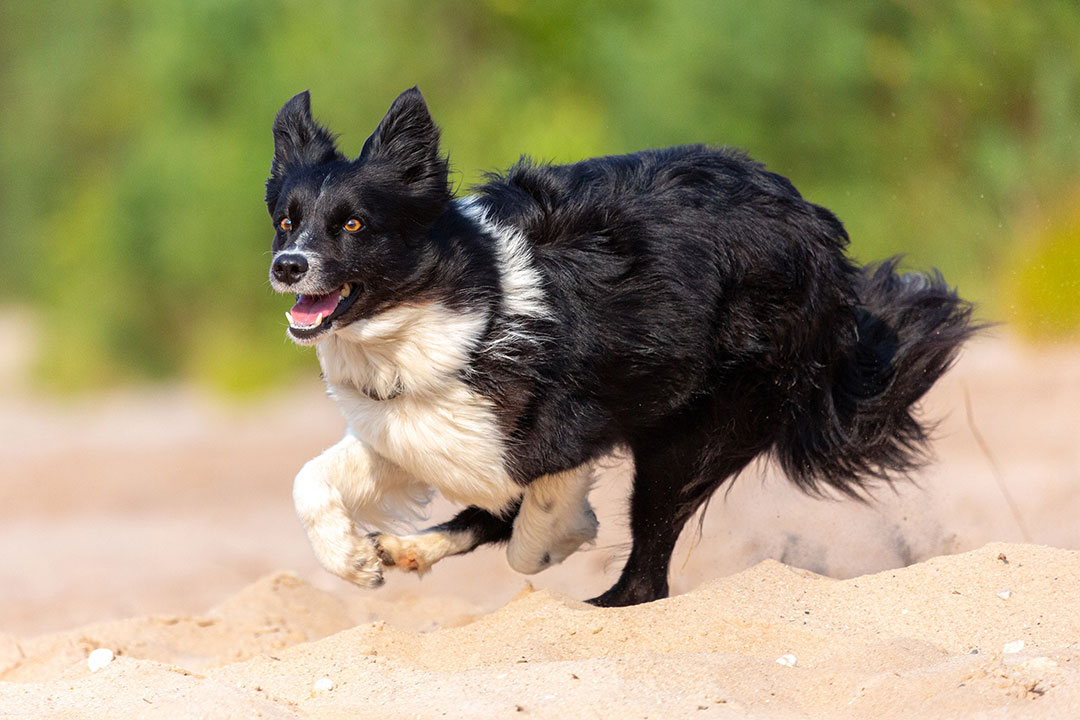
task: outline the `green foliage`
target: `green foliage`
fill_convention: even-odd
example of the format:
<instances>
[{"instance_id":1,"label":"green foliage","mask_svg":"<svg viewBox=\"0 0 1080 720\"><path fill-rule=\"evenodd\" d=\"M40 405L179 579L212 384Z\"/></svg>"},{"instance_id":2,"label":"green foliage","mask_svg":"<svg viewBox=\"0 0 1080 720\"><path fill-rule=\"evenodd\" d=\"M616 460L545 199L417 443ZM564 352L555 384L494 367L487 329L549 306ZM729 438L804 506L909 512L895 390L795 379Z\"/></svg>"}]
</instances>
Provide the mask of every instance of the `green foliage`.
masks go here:
<instances>
[{"instance_id":1,"label":"green foliage","mask_svg":"<svg viewBox=\"0 0 1080 720\"><path fill-rule=\"evenodd\" d=\"M418 83L432 106L462 190L491 168L506 167L523 151L556 162L686 142L738 145L792 179L808 198L833 208L850 228L854 253L864 260L905 252L912 266L937 265L966 293L999 308L991 291L1017 262L1014 239L1064 187L1073 187L1080 162L1080 8L1070 0L1024 3L911 0L889 3L724 3L702 0L420 2L416 0L349 2L65 1L0 4L5 39L0 48L0 208L3 218L0 300L34 307L45 337L40 376L53 387L76 388L141 378L186 377L231 391L251 390L313 365L313 358L283 341L285 300L272 294L265 279L271 230L261 197L271 151L270 123L277 108L295 92L310 87L316 116L342 135L342 149L354 154L398 91ZM1051 314L1076 298L1041 299L1018 292L1014 301Z\"/></svg>"},{"instance_id":2,"label":"green foliage","mask_svg":"<svg viewBox=\"0 0 1080 720\"><path fill-rule=\"evenodd\" d=\"M1007 316L1014 327L1027 337L1038 340L1074 338L1080 340L1080 210L1073 199L1073 203L1038 229L1034 236L1026 239L1018 246L1013 262L1009 263L1004 278L1004 286L1007 303Z\"/></svg>"}]
</instances>

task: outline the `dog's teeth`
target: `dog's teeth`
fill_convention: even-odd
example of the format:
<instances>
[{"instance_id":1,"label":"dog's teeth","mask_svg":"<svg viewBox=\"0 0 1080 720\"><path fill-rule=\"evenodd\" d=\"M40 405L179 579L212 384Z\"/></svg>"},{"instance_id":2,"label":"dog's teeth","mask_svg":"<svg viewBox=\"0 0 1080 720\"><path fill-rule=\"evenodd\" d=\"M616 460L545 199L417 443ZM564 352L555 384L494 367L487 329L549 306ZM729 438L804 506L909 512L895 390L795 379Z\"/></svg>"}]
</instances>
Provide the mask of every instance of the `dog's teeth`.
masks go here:
<instances>
[{"instance_id":1,"label":"dog's teeth","mask_svg":"<svg viewBox=\"0 0 1080 720\"><path fill-rule=\"evenodd\" d=\"M285 315L290 325L294 325L293 319L290 312L289 311L285 311Z\"/></svg>"},{"instance_id":2,"label":"dog's teeth","mask_svg":"<svg viewBox=\"0 0 1080 720\"><path fill-rule=\"evenodd\" d=\"M340 298L344 299L349 297L351 291L351 287L349 284L345 284L342 289L340 293Z\"/></svg>"},{"instance_id":3,"label":"dog's teeth","mask_svg":"<svg viewBox=\"0 0 1080 720\"><path fill-rule=\"evenodd\" d=\"M323 314L324 313L320 312L317 317L314 323L313 322L313 326L317 326L320 325L323 319Z\"/></svg>"}]
</instances>

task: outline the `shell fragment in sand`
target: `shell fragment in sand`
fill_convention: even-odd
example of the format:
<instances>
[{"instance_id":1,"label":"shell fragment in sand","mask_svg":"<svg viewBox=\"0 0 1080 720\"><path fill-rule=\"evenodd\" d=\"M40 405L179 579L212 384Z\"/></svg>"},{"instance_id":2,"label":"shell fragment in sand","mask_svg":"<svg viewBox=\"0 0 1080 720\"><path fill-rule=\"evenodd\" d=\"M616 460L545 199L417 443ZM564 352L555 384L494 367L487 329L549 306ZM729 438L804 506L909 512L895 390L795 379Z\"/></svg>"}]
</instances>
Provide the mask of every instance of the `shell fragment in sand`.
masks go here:
<instances>
[{"instance_id":1,"label":"shell fragment in sand","mask_svg":"<svg viewBox=\"0 0 1080 720\"><path fill-rule=\"evenodd\" d=\"M998 597L1003 600L1008 600L1011 595L1011 591L1007 589L1004 589L997 592Z\"/></svg>"},{"instance_id":2,"label":"shell fragment in sand","mask_svg":"<svg viewBox=\"0 0 1080 720\"><path fill-rule=\"evenodd\" d=\"M87 660L87 664L91 672L97 672L112 662L115 656L113 651L108 648L97 648L90 653Z\"/></svg>"},{"instance_id":3,"label":"shell fragment in sand","mask_svg":"<svg viewBox=\"0 0 1080 720\"><path fill-rule=\"evenodd\" d=\"M1018 640L1004 644L1002 654L1012 654L1019 653L1023 649L1025 644L1023 640Z\"/></svg>"},{"instance_id":4,"label":"shell fragment in sand","mask_svg":"<svg viewBox=\"0 0 1080 720\"><path fill-rule=\"evenodd\" d=\"M789 653L782 656L776 659L776 662L787 667L794 667L797 663L797 659L795 655Z\"/></svg>"},{"instance_id":5,"label":"shell fragment in sand","mask_svg":"<svg viewBox=\"0 0 1080 720\"><path fill-rule=\"evenodd\" d=\"M329 677L325 676L319 679L314 683L313 688L314 692L319 693L327 692L333 689L334 685L333 681Z\"/></svg>"}]
</instances>

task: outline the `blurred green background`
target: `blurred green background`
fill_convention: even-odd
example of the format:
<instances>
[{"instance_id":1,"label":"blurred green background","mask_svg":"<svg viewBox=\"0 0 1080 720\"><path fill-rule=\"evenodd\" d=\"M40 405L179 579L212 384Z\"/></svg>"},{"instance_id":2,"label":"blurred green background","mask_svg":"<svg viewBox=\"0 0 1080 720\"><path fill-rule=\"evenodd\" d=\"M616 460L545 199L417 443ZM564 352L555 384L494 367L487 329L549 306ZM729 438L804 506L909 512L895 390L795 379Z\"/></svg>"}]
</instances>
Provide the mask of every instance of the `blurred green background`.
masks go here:
<instances>
[{"instance_id":1,"label":"blurred green background","mask_svg":"<svg viewBox=\"0 0 1080 720\"><path fill-rule=\"evenodd\" d=\"M341 149L354 155L398 91L418 83L439 123L461 192L485 170L508 166L523 152L556 162L688 142L737 145L793 180L806 197L835 210L850 229L855 257L868 260L905 252L912 267L935 265L991 318L1009 320L1020 335L1040 340L1078 336L1080 319L1080 5L1072 0L1033 3L925 1L864 3L668 1L298 2L9 0L0 5L0 218L0 305L31 317L41 336L35 376L45 388L72 390L150 379L178 378L239 394L265 388L314 367L313 354L285 341L283 311L290 302L271 293L266 279L272 230L261 199L272 148L270 126L276 109L294 93L310 87L316 116L341 135Z\"/></svg>"}]
</instances>

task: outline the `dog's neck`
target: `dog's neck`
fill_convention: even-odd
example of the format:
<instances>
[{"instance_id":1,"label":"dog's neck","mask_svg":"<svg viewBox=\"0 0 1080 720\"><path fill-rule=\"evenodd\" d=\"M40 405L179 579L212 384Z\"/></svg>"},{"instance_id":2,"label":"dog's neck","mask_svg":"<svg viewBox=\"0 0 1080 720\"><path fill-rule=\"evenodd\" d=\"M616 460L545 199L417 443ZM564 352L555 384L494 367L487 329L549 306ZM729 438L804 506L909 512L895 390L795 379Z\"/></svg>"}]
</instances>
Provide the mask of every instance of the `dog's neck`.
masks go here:
<instances>
[{"instance_id":1,"label":"dog's neck","mask_svg":"<svg viewBox=\"0 0 1080 720\"><path fill-rule=\"evenodd\" d=\"M447 237L466 236L479 241L472 243L452 242L443 247L444 256L453 256L455 262L440 265L440 276L428 278L421 286L454 287L456 296L469 298L470 307L457 309L435 298L400 305L348 325L317 344L317 353L328 385L353 391L377 401L389 401L407 395L444 391L448 382L458 381L491 328L492 320L500 318L514 328L516 319L548 316L549 311L538 269L534 266L530 245L518 230L492 221L486 208L473 197L450 204L441 220ZM527 338L519 328L511 334L516 342ZM456 223L468 223L469 231L453 230ZM506 341L507 336L490 342Z\"/></svg>"},{"instance_id":2,"label":"dog's neck","mask_svg":"<svg viewBox=\"0 0 1080 720\"><path fill-rule=\"evenodd\" d=\"M456 311L441 303L431 303L402 305L342 328L317 344L317 353L327 384L357 391L375 400L390 400L405 394L437 393L448 382L459 378L488 326L488 318L481 312Z\"/></svg>"}]
</instances>

